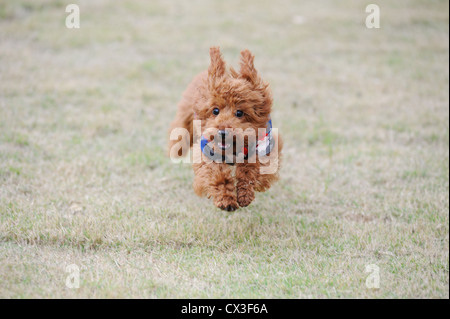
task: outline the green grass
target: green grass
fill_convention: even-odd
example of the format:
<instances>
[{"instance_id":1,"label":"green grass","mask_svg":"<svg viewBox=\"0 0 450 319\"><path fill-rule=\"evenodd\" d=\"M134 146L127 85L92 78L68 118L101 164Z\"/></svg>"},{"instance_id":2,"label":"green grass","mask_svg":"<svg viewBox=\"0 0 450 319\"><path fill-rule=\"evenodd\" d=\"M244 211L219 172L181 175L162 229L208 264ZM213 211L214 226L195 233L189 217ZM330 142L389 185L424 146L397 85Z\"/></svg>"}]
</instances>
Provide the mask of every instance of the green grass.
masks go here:
<instances>
[{"instance_id":1,"label":"green grass","mask_svg":"<svg viewBox=\"0 0 450 319\"><path fill-rule=\"evenodd\" d=\"M0 298L156 297L249 298L449 298L449 46L448 1L377 1L381 9L381 30L365 28L365 3L356 0L307 2L285 0L276 5L259 1L159 1L143 2L123 1L119 3L80 1L81 29L66 30L64 1L0 1L0 250ZM192 189L193 172L189 165L171 163L165 154L167 128L174 116L179 98L192 77L207 67L209 46L220 45L227 61L236 66L240 49L249 48L256 56L256 66L271 85L275 96L273 122L286 139L280 181L246 208L229 214L215 208L210 200L196 197ZM374 264L380 268L380 289L366 288L366 266ZM65 286L68 264L80 267L80 289L70 289Z\"/></svg>"}]
</instances>

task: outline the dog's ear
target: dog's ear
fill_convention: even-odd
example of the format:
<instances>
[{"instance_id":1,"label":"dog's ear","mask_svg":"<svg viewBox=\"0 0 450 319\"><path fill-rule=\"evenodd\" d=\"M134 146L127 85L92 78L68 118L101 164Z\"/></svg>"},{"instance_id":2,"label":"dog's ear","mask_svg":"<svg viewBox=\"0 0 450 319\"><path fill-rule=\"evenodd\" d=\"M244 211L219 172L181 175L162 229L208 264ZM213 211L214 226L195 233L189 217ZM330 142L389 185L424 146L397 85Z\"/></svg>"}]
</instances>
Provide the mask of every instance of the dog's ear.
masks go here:
<instances>
[{"instance_id":1,"label":"dog's ear","mask_svg":"<svg viewBox=\"0 0 450 319\"><path fill-rule=\"evenodd\" d=\"M254 66L254 55L247 49L241 52L240 70L240 74L241 78L245 79L250 82L254 84L258 84L258 75L257 71Z\"/></svg>"},{"instance_id":2,"label":"dog's ear","mask_svg":"<svg viewBox=\"0 0 450 319\"><path fill-rule=\"evenodd\" d=\"M221 54L219 47L211 47L210 49L210 53L211 63L208 69L208 74L210 78L217 78L223 76L225 73L226 69L225 65L226 65L224 60Z\"/></svg>"},{"instance_id":3,"label":"dog's ear","mask_svg":"<svg viewBox=\"0 0 450 319\"><path fill-rule=\"evenodd\" d=\"M272 94L268 83L264 82L258 73L254 65L254 55L247 49L241 52L240 71L240 78L244 79L250 83L251 83L255 91L261 92L263 99L262 103L254 106L255 113L262 117L268 117L271 111L272 99Z\"/></svg>"}]
</instances>

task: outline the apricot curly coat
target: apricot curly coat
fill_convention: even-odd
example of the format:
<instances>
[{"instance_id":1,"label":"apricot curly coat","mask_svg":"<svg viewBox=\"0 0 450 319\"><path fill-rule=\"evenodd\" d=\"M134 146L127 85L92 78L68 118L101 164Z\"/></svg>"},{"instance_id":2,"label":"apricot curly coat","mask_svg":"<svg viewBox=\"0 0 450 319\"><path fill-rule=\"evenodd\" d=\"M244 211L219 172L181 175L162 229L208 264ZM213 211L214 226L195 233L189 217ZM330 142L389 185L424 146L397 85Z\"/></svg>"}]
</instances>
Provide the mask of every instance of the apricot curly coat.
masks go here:
<instances>
[{"instance_id":1,"label":"apricot curly coat","mask_svg":"<svg viewBox=\"0 0 450 319\"><path fill-rule=\"evenodd\" d=\"M170 132L176 128L184 128L189 132L190 138L183 141L191 143L188 147L192 147L194 142L193 119L201 120L202 133L205 129L223 130L229 128L253 129L257 132L258 128L265 128L270 117L273 98L268 84L262 80L254 66L254 57L249 50L242 50L239 73L231 67L227 73L226 66L219 48L213 46L210 50L211 63L208 69L196 76L187 88L179 104L175 120L171 124ZM239 207L246 207L255 199L255 191L266 191L278 178L278 168L274 174L260 174L260 167L266 165L257 159L253 164L248 159L243 163L236 163L235 168L225 163L219 163L208 161L202 153L202 162L193 164L195 176L193 187L198 195L212 197L215 205L220 208L229 211L233 211ZM276 140L277 153L276 164L279 169L282 144L281 136L277 135ZM169 141L169 152L176 143L180 143L181 139ZM245 114L241 117L235 116L238 109ZM221 111L218 115L212 114L215 107Z\"/></svg>"}]
</instances>

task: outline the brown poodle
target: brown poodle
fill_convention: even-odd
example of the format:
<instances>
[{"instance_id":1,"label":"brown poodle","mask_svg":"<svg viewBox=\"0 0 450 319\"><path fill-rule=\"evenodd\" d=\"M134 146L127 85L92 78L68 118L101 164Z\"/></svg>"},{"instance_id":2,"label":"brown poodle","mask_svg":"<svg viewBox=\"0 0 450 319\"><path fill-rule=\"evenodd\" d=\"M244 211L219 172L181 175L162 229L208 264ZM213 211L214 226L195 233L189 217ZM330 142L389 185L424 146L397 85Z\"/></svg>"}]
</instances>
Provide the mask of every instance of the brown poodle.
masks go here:
<instances>
[{"instance_id":1,"label":"brown poodle","mask_svg":"<svg viewBox=\"0 0 450 319\"><path fill-rule=\"evenodd\" d=\"M247 50L242 51L239 72L230 67L228 72L219 48L213 47L210 51L211 63L208 69L195 77L186 90L178 106L178 111L170 129L169 151L172 158L184 156L191 147L193 151L194 189L199 196L206 195L213 198L215 205L223 210L234 211L240 206L245 208L255 199L255 191L266 191L278 178L282 141L271 121L272 94L268 84L262 80L254 66L254 56Z\"/></svg>"}]
</instances>

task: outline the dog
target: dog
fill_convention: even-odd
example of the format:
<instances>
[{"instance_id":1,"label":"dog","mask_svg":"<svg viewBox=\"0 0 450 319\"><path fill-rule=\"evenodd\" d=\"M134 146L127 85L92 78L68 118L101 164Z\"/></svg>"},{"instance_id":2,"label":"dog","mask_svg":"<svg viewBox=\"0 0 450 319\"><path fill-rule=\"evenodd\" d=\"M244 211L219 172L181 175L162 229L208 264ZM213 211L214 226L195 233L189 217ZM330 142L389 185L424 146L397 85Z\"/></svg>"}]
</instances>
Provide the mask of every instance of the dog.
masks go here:
<instances>
[{"instance_id":1,"label":"dog","mask_svg":"<svg viewBox=\"0 0 450 319\"><path fill-rule=\"evenodd\" d=\"M248 49L240 53L240 69L226 68L226 64L218 47L210 47L210 64L208 69L196 76L183 93L176 116L169 129L169 135L181 127L183 133L174 138L169 138L169 153L171 157L181 157L186 155L184 150L192 148L195 158L193 168L195 175L193 187L197 195L212 198L215 205L222 210L231 211L250 205L255 198L255 192L265 192L279 177L280 160L283 143L277 129L272 128L271 114L273 101L272 93L268 83L261 78L254 65L254 56ZM201 132L195 132L195 123Z\"/></svg>"}]
</instances>

